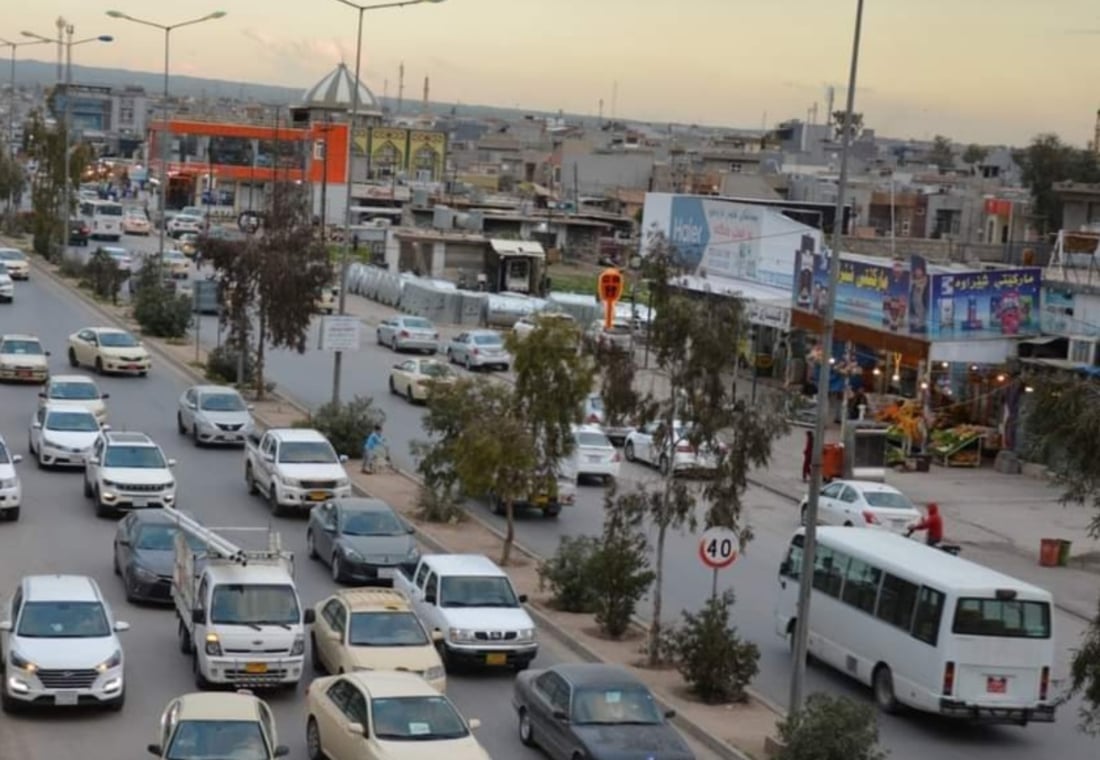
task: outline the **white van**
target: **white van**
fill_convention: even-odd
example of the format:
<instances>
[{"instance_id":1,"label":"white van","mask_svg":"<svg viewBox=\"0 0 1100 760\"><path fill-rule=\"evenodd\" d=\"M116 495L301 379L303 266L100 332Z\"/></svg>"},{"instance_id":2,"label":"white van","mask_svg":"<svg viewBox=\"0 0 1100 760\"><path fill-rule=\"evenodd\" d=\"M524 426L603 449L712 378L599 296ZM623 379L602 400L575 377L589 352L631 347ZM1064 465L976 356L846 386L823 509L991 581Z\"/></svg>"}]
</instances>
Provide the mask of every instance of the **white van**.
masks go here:
<instances>
[{"instance_id":1,"label":"white van","mask_svg":"<svg viewBox=\"0 0 1100 760\"><path fill-rule=\"evenodd\" d=\"M88 223L91 238L118 241L122 235L123 208L120 203L112 201L96 200L81 200L79 208L79 213L82 219Z\"/></svg>"}]
</instances>

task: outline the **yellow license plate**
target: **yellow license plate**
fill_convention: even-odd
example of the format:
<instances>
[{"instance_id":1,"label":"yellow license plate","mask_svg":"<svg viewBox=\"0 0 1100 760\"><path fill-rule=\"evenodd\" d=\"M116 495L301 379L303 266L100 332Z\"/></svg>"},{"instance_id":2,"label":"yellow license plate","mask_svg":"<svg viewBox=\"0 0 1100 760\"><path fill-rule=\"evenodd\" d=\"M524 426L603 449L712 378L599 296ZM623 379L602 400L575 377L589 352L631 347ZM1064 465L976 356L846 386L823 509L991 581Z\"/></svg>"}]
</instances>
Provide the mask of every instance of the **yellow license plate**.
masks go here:
<instances>
[{"instance_id":1,"label":"yellow license plate","mask_svg":"<svg viewBox=\"0 0 1100 760\"><path fill-rule=\"evenodd\" d=\"M309 498L313 501L324 501L328 498L328 494L323 491L314 491L309 494Z\"/></svg>"},{"instance_id":2,"label":"yellow license plate","mask_svg":"<svg viewBox=\"0 0 1100 760\"><path fill-rule=\"evenodd\" d=\"M542 496L534 498L534 505L546 505L549 501L548 497Z\"/></svg>"},{"instance_id":3,"label":"yellow license plate","mask_svg":"<svg viewBox=\"0 0 1100 760\"><path fill-rule=\"evenodd\" d=\"M502 653L493 653L486 655L486 664L492 666L502 666L507 664L507 655Z\"/></svg>"},{"instance_id":4,"label":"yellow license plate","mask_svg":"<svg viewBox=\"0 0 1100 760\"><path fill-rule=\"evenodd\" d=\"M265 674L267 671L267 664L263 663L247 663L245 666L245 672L251 674Z\"/></svg>"}]
</instances>

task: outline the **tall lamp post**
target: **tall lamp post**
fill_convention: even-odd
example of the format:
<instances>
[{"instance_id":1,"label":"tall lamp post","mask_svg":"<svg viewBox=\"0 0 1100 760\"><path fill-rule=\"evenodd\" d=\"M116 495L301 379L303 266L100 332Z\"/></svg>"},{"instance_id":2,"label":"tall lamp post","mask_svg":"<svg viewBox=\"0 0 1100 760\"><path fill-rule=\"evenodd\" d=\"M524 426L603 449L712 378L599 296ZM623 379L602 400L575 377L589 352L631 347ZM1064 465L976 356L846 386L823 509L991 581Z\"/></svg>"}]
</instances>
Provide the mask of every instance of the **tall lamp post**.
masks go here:
<instances>
[{"instance_id":1,"label":"tall lamp post","mask_svg":"<svg viewBox=\"0 0 1100 760\"><path fill-rule=\"evenodd\" d=\"M7 141L8 159L14 159L17 153L15 142L16 78L16 59L17 49L24 46L43 44L46 40L30 40L23 42L12 42L0 37L0 46L10 47L10 66ZM8 203L9 213L14 213L15 199L14 184L9 192Z\"/></svg>"},{"instance_id":2,"label":"tall lamp post","mask_svg":"<svg viewBox=\"0 0 1100 760\"><path fill-rule=\"evenodd\" d=\"M816 543L816 523L821 482L825 425L829 410L829 396L828 391L832 366L830 360L835 330L835 306L844 224L845 196L848 178L848 166L862 24L864 0L857 0L855 24L842 137L842 144L832 244L829 261L829 277L824 319L823 350L820 362L817 395L817 406L810 485L807 503L802 561L800 573L797 620L794 635L794 659L788 710L791 715L800 712L803 706L811 593Z\"/></svg>"},{"instance_id":3,"label":"tall lamp post","mask_svg":"<svg viewBox=\"0 0 1100 760\"><path fill-rule=\"evenodd\" d=\"M161 175L159 189L160 217L158 257L163 257L165 248L168 174L168 144L170 140L168 101L169 95L169 70L170 36L172 31L179 28L222 18L227 14L223 11L215 11L200 17L173 24L163 24L134 17L116 10L110 10L105 13L113 19L120 19L161 30L164 34L164 59L162 105L162 127L160 138Z\"/></svg>"},{"instance_id":4,"label":"tall lamp post","mask_svg":"<svg viewBox=\"0 0 1100 760\"><path fill-rule=\"evenodd\" d=\"M351 147L354 131L359 115L361 81L360 77L362 44L363 16L368 11L402 7L430 3L439 3L445 0L409 0L363 5L347 0L336 0L341 3L356 10L358 14L355 73L352 96L352 108L349 119L345 209L345 230L341 260L340 287L338 306L340 316L346 315L347 274L350 261L351 242L353 178L352 169L353 164ZM334 357L332 403L339 404L341 395L342 352L336 350Z\"/></svg>"},{"instance_id":5,"label":"tall lamp post","mask_svg":"<svg viewBox=\"0 0 1100 760\"><path fill-rule=\"evenodd\" d=\"M72 147L72 50L74 46L95 42L110 43L114 38L110 35L102 35L76 40L72 39L76 28L59 17L58 28L61 35L56 40L28 31L20 32L24 36L37 42L56 43L63 46L65 51L65 104L63 121L64 141L64 186L60 213L60 252L64 253L68 240L69 216L71 212L71 173L70 166Z\"/></svg>"}]
</instances>

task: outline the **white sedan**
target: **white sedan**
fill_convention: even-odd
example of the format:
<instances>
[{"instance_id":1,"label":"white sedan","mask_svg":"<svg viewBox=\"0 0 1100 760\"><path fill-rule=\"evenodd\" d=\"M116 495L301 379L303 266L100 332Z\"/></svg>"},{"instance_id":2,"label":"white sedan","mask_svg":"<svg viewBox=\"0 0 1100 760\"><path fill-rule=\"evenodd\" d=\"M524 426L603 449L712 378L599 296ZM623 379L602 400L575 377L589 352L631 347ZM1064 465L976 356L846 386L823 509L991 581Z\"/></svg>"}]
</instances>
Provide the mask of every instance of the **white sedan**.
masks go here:
<instances>
[{"instance_id":1,"label":"white sedan","mask_svg":"<svg viewBox=\"0 0 1100 760\"><path fill-rule=\"evenodd\" d=\"M31 421L29 432L29 449L40 468L55 467L83 467L102 429L94 413L84 408L62 405L57 406L47 405L38 409ZM109 425L103 425L102 430L110 430Z\"/></svg>"},{"instance_id":2,"label":"white sedan","mask_svg":"<svg viewBox=\"0 0 1100 760\"><path fill-rule=\"evenodd\" d=\"M687 439L690 434L690 426L675 420L671 434L664 435L663 445L657 444L657 435L661 423L651 422L628 433L624 443L624 454L627 461L639 461L655 466L664 474L668 474L670 470L676 474L714 471L718 465L717 458L713 452L698 450Z\"/></svg>"},{"instance_id":3,"label":"white sedan","mask_svg":"<svg viewBox=\"0 0 1100 760\"><path fill-rule=\"evenodd\" d=\"M461 333L451 340L446 350L447 361L465 366L467 370L486 368L498 368L506 372L511 364L512 358L505 348L503 339L499 333L491 330L469 330Z\"/></svg>"},{"instance_id":4,"label":"white sedan","mask_svg":"<svg viewBox=\"0 0 1100 760\"><path fill-rule=\"evenodd\" d=\"M904 534L909 525L921 519L922 515L909 498L895 488L880 482L851 480L834 480L823 487L819 495L817 524L853 526L881 529ZM805 525L808 497L804 497L800 505L801 522Z\"/></svg>"},{"instance_id":5,"label":"white sedan","mask_svg":"<svg viewBox=\"0 0 1100 760\"><path fill-rule=\"evenodd\" d=\"M13 521L18 519L20 511L22 491L20 478L14 466L22 460L21 455L12 455L2 436L0 436L0 518Z\"/></svg>"},{"instance_id":6,"label":"white sedan","mask_svg":"<svg viewBox=\"0 0 1100 760\"><path fill-rule=\"evenodd\" d=\"M81 366L93 366L98 373L112 372L119 373L135 373L141 376L146 376L151 366L150 355L141 342L124 330L106 327L92 327L83 329L69 336L68 356L70 365L75 368Z\"/></svg>"},{"instance_id":7,"label":"white sedan","mask_svg":"<svg viewBox=\"0 0 1100 760\"><path fill-rule=\"evenodd\" d=\"M574 426L573 435L575 447L572 457L573 465L570 469L575 472L578 481L585 477L597 478L605 482L618 478L620 467L620 455L609 439L599 427L592 425Z\"/></svg>"}]
</instances>

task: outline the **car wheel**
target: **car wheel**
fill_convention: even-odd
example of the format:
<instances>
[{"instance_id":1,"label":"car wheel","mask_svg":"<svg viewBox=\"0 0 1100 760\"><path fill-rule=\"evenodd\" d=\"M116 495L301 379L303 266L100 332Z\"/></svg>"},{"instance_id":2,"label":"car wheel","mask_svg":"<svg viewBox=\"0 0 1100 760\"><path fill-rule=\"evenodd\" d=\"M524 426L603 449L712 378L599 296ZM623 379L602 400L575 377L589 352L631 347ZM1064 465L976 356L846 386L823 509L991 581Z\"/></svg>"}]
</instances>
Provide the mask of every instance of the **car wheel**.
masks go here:
<instances>
[{"instance_id":1,"label":"car wheel","mask_svg":"<svg viewBox=\"0 0 1100 760\"><path fill-rule=\"evenodd\" d=\"M119 712L124 708L125 702L125 689L118 697L107 702L106 705L107 709L114 712Z\"/></svg>"},{"instance_id":2,"label":"car wheel","mask_svg":"<svg viewBox=\"0 0 1100 760\"><path fill-rule=\"evenodd\" d=\"M269 486L268 501L272 515L277 517L283 515L283 509L278 500L277 489L274 483Z\"/></svg>"},{"instance_id":3,"label":"car wheel","mask_svg":"<svg viewBox=\"0 0 1100 760\"><path fill-rule=\"evenodd\" d=\"M104 372L102 361L100 357L96 357L94 366L96 373L101 375L105 373Z\"/></svg>"},{"instance_id":4,"label":"car wheel","mask_svg":"<svg viewBox=\"0 0 1100 760\"><path fill-rule=\"evenodd\" d=\"M524 745L530 747L535 747L537 744L534 737L531 720L527 710L522 707L519 712L519 721L518 726L519 738Z\"/></svg>"},{"instance_id":5,"label":"car wheel","mask_svg":"<svg viewBox=\"0 0 1100 760\"><path fill-rule=\"evenodd\" d=\"M191 654L193 649L190 633L187 630L182 620L180 620L178 624L178 645L181 652L185 654Z\"/></svg>"},{"instance_id":6,"label":"car wheel","mask_svg":"<svg viewBox=\"0 0 1100 760\"><path fill-rule=\"evenodd\" d=\"M331 563L331 575L334 582L341 583L343 579L343 571L340 560L338 555L334 554Z\"/></svg>"},{"instance_id":7,"label":"car wheel","mask_svg":"<svg viewBox=\"0 0 1100 760\"><path fill-rule=\"evenodd\" d=\"M389 389L391 394L397 395L397 391L396 386L392 377L392 375L389 379Z\"/></svg>"},{"instance_id":8,"label":"car wheel","mask_svg":"<svg viewBox=\"0 0 1100 760\"><path fill-rule=\"evenodd\" d=\"M104 518L109 517L112 511L110 507L103 502L97 488L93 494L93 498L95 506L95 513L97 517Z\"/></svg>"},{"instance_id":9,"label":"car wheel","mask_svg":"<svg viewBox=\"0 0 1100 760\"><path fill-rule=\"evenodd\" d=\"M624 448L624 457L628 462L632 462L636 461L634 447L632 441L626 441Z\"/></svg>"},{"instance_id":10,"label":"car wheel","mask_svg":"<svg viewBox=\"0 0 1100 760\"><path fill-rule=\"evenodd\" d=\"M307 752L309 760L324 760L325 756L323 751L318 727L315 719L311 716L308 721L307 726Z\"/></svg>"},{"instance_id":11,"label":"car wheel","mask_svg":"<svg viewBox=\"0 0 1100 760\"><path fill-rule=\"evenodd\" d=\"M94 493L90 483L88 482L86 474L83 480L83 492L85 497L93 497Z\"/></svg>"},{"instance_id":12,"label":"car wheel","mask_svg":"<svg viewBox=\"0 0 1100 760\"><path fill-rule=\"evenodd\" d=\"M18 521L20 515L21 507L15 507L13 508L9 508L3 512L3 519L7 521L13 522Z\"/></svg>"},{"instance_id":13,"label":"car wheel","mask_svg":"<svg viewBox=\"0 0 1100 760\"><path fill-rule=\"evenodd\" d=\"M68 359L70 366L75 368L79 366L79 362L75 351L71 346L68 351Z\"/></svg>"},{"instance_id":14,"label":"car wheel","mask_svg":"<svg viewBox=\"0 0 1100 760\"><path fill-rule=\"evenodd\" d=\"M201 448L203 444L199 436L197 425L194 425L191 430L192 444L197 448Z\"/></svg>"},{"instance_id":15,"label":"car wheel","mask_svg":"<svg viewBox=\"0 0 1100 760\"><path fill-rule=\"evenodd\" d=\"M24 705L21 701L16 699L9 694L5 684L7 680L5 676L4 683L0 683L0 707L5 713L12 714L19 712L23 709Z\"/></svg>"},{"instance_id":16,"label":"car wheel","mask_svg":"<svg viewBox=\"0 0 1100 760\"><path fill-rule=\"evenodd\" d=\"M113 553L112 566L113 564L113 571L116 576L123 576L118 562L117 553Z\"/></svg>"},{"instance_id":17,"label":"car wheel","mask_svg":"<svg viewBox=\"0 0 1100 760\"><path fill-rule=\"evenodd\" d=\"M312 530L307 530L306 536L306 540L308 556L312 559L319 559L319 554L316 548L314 535Z\"/></svg>"},{"instance_id":18,"label":"car wheel","mask_svg":"<svg viewBox=\"0 0 1100 760\"><path fill-rule=\"evenodd\" d=\"M899 706L896 700L893 684L892 674L888 666L881 665L875 670L873 678L874 694L876 703L882 711L888 714L897 714Z\"/></svg>"},{"instance_id":19,"label":"car wheel","mask_svg":"<svg viewBox=\"0 0 1100 760\"><path fill-rule=\"evenodd\" d=\"M258 492L258 488L253 473L251 464L247 464L245 470L245 480L249 495L256 495Z\"/></svg>"},{"instance_id":20,"label":"car wheel","mask_svg":"<svg viewBox=\"0 0 1100 760\"><path fill-rule=\"evenodd\" d=\"M196 688L201 691L209 689L212 686L203 674L199 665L197 650L193 656L192 660L194 680Z\"/></svg>"},{"instance_id":21,"label":"car wheel","mask_svg":"<svg viewBox=\"0 0 1100 760\"><path fill-rule=\"evenodd\" d=\"M326 670L320 657L314 633L310 632L311 665L315 673L320 674L325 674Z\"/></svg>"},{"instance_id":22,"label":"car wheel","mask_svg":"<svg viewBox=\"0 0 1100 760\"><path fill-rule=\"evenodd\" d=\"M380 331L376 331L376 342L378 346L382 346L383 342Z\"/></svg>"},{"instance_id":23,"label":"car wheel","mask_svg":"<svg viewBox=\"0 0 1100 760\"><path fill-rule=\"evenodd\" d=\"M182 414L177 412L177 430L180 435L186 435L187 431L182 419Z\"/></svg>"}]
</instances>

